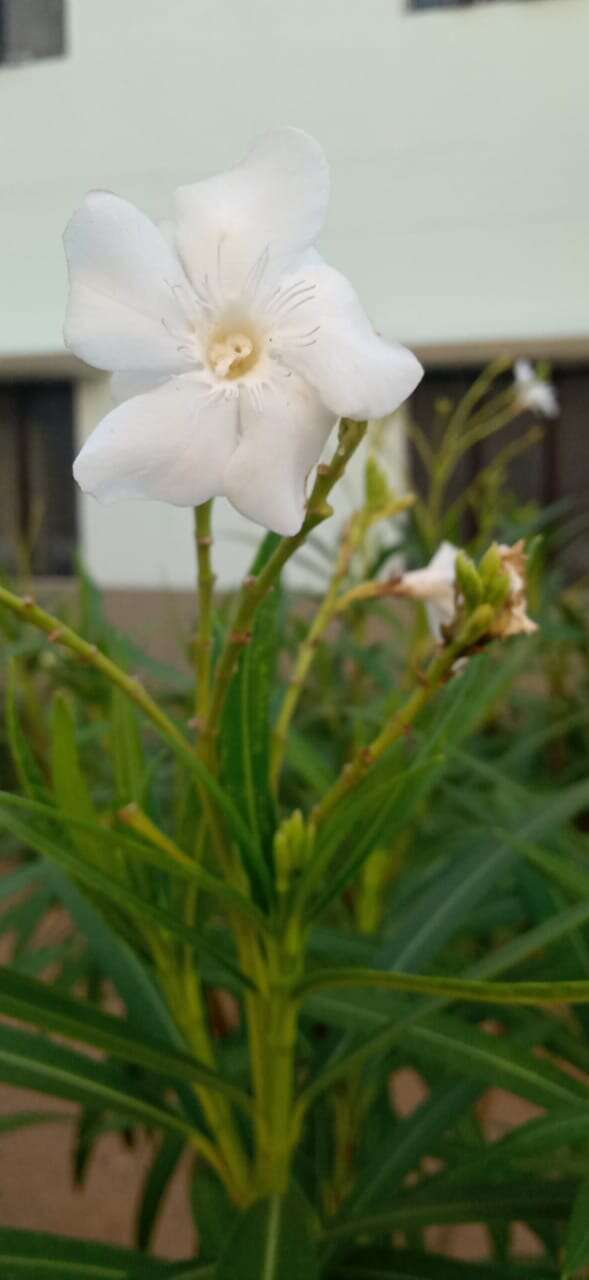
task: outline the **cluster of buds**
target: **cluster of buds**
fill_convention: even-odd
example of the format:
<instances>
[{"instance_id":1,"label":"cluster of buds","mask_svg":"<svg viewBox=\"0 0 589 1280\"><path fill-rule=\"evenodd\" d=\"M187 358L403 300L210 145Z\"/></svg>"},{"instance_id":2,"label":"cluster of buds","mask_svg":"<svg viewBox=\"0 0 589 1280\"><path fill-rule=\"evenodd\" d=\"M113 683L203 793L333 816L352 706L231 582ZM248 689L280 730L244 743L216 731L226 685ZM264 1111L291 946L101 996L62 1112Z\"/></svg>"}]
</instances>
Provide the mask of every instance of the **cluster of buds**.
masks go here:
<instances>
[{"instance_id":1,"label":"cluster of buds","mask_svg":"<svg viewBox=\"0 0 589 1280\"><path fill-rule=\"evenodd\" d=\"M512 546L493 544L477 566L466 554L447 542L442 544L427 568L407 573L389 586L390 594L422 600L426 607L430 628L435 639L441 643L459 643L466 649L485 640L533 633L538 625L527 615L526 556L522 539Z\"/></svg>"}]
</instances>

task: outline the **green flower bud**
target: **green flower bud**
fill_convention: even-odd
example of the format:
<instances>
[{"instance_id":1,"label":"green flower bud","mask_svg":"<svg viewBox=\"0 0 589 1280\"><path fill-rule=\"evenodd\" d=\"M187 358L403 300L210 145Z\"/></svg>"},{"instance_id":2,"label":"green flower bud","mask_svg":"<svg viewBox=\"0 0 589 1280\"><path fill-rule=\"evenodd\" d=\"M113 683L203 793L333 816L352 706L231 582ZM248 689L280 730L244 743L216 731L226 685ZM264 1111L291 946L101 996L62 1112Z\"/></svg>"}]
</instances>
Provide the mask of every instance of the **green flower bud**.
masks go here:
<instances>
[{"instance_id":1,"label":"green flower bud","mask_svg":"<svg viewBox=\"0 0 589 1280\"><path fill-rule=\"evenodd\" d=\"M497 544L492 544L483 557L479 565L479 573L485 592L495 576L503 574L503 562L501 554Z\"/></svg>"},{"instance_id":2,"label":"green flower bud","mask_svg":"<svg viewBox=\"0 0 589 1280\"><path fill-rule=\"evenodd\" d=\"M472 560L461 550L457 556L455 570L457 582L469 610L475 609L483 600L483 589L480 577Z\"/></svg>"},{"instance_id":3,"label":"green flower bud","mask_svg":"<svg viewBox=\"0 0 589 1280\"><path fill-rule=\"evenodd\" d=\"M365 500L367 509L371 512L379 511L387 506L391 500L391 491L385 474L374 455L369 455L366 462L364 479L365 483Z\"/></svg>"},{"instance_id":4,"label":"green flower bud","mask_svg":"<svg viewBox=\"0 0 589 1280\"><path fill-rule=\"evenodd\" d=\"M471 647L490 631L495 617L495 611L491 605L486 603L478 606L466 621L459 634L457 642L462 648L467 649Z\"/></svg>"},{"instance_id":5,"label":"green flower bud","mask_svg":"<svg viewBox=\"0 0 589 1280\"><path fill-rule=\"evenodd\" d=\"M294 875L304 867L308 859L311 848L311 838L301 811L296 809L292 814L285 818L275 834L274 843L274 851L277 879L277 886L279 894L284 894L289 888Z\"/></svg>"},{"instance_id":6,"label":"green flower bud","mask_svg":"<svg viewBox=\"0 0 589 1280\"><path fill-rule=\"evenodd\" d=\"M511 583L507 574L503 573L493 578L485 593L485 600L497 610L507 602L511 589Z\"/></svg>"}]
</instances>

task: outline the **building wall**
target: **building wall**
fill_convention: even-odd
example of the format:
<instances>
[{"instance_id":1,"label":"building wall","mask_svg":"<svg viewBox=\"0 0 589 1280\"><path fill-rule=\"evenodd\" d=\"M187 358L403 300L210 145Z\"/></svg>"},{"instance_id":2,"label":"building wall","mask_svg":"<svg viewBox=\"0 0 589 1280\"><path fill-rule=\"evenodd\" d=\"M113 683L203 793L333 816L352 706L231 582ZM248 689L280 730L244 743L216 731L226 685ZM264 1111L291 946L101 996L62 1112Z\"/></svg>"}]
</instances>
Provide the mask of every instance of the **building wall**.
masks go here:
<instances>
[{"instance_id":1,"label":"building wall","mask_svg":"<svg viewBox=\"0 0 589 1280\"><path fill-rule=\"evenodd\" d=\"M500 0L463 9L407 13L404 0L105 0L70 0L67 58L0 70L0 371L60 366L65 277L59 236L70 213L89 187L109 187L139 204L155 219L167 216L172 188L235 162L254 134L277 123L295 123L320 137L333 165L333 198L321 248L357 285L378 328L428 354L483 352L505 345L532 350L589 350L589 168L587 160L589 5L586 0ZM182 584L192 572L188 513L137 504L106 512L83 504L82 525L87 560L104 581ZM105 395L94 381L81 386L79 432L92 426ZM254 528L226 514L219 520L228 536L251 537Z\"/></svg>"}]
</instances>

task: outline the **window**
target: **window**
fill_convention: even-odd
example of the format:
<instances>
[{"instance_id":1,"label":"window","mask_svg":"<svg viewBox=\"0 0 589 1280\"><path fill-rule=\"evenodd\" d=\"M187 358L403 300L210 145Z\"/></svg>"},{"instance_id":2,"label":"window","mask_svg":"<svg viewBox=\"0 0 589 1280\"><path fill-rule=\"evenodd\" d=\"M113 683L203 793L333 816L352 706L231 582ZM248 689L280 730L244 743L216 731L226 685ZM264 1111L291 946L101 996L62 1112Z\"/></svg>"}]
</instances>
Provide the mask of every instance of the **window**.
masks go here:
<instances>
[{"instance_id":1,"label":"window","mask_svg":"<svg viewBox=\"0 0 589 1280\"><path fill-rule=\"evenodd\" d=\"M73 457L73 417L71 384L62 382L25 382L0 385L0 571L13 572L24 560L37 575L66 575L72 572L76 543L76 499L71 469Z\"/></svg>"},{"instance_id":2,"label":"window","mask_svg":"<svg viewBox=\"0 0 589 1280\"><path fill-rule=\"evenodd\" d=\"M468 7L477 4L494 2L491 0L408 0L409 8L415 10L423 10L435 8L453 8Z\"/></svg>"},{"instance_id":3,"label":"window","mask_svg":"<svg viewBox=\"0 0 589 1280\"><path fill-rule=\"evenodd\" d=\"M64 0L0 0L0 63L17 64L40 59L51 58L62 55L65 49Z\"/></svg>"},{"instance_id":4,"label":"window","mask_svg":"<svg viewBox=\"0 0 589 1280\"><path fill-rule=\"evenodd\" d=\"M560 404L560 416L554 420L541 420L528 414L520 417L489 439L476 445L461 461L449 486L449 497L451 501L507 446L515 446L507 475L507 488L522 502L533 501L545 506L563 503L566 526L566 548L561 557L572 579L585 574L589 552L589 523L586 516L589 493L589 434L586 429L589 406L589 365L554 366L550 375ZM436 406L440 400L448 400L455 404L472 383L481 369L430 369L410 400L411 416L428 436L435 436ZM542 430L541 438L533 447L518 453L517 442L522 441L535 422ZM417 451L412 447L412 472L417 489L424 491L425 475ZM466 518L462 533L465 538L472 537L477 524L472 511Z\"/></svg>"}]
</instances>

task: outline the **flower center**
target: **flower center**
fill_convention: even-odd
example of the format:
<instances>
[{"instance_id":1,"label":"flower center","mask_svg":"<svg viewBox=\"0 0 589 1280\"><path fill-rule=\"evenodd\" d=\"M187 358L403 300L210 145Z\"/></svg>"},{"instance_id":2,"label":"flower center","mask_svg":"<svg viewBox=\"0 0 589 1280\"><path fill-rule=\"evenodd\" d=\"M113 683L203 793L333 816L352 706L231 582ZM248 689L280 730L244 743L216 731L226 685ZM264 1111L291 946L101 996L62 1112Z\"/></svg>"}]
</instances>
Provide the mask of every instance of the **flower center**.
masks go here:
<instances>
[{"instance_id":1,"label":"flower center","mask_svg":"<svg viewBox=\"0 0 589 1280\"><path fill-rule=\"evenodd\" d=\"M211 343L208 353L209 364L216 376L223 379L234 379L248 372L256 363L258 355L254 341L248 334L240 331L228 333L217 333Z\"/></svg>"}]
</instances>

